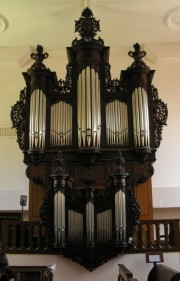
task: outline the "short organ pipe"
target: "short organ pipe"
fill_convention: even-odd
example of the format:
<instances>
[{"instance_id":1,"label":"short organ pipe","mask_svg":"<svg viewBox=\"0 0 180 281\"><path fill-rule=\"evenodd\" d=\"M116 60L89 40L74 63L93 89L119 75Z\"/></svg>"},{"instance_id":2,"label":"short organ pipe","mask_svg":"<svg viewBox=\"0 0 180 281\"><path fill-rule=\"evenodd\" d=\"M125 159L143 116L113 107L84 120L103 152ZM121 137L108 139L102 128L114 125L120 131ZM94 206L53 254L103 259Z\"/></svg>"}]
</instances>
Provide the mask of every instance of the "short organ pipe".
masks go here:
<instances>
[{"instance_id":1,"label":"short organ pipe","mask_svg":"<svg viewBox=\"0 0 180 281\"><path fill-rule=\"evenodd\" d=\"M128 123L127 106L126 104L118 100L114 100L114 101L107 103L105 108L106 118L106 138L107 144L112 145L127 145L128 143Z\"/></svg>"},{"instance_id":2,"label":"short organ pipe","mask_svg":"<svg viewBox=\"0 0 180 281\"><path fill-rule=\"evenodd\" d=\"M51 138L50 138L52 147L53 146L62 146L71 145L72 143L72 105L65 102L61 101L51 106L51 121L50 126Z\"/></svg>"}]
</instances>

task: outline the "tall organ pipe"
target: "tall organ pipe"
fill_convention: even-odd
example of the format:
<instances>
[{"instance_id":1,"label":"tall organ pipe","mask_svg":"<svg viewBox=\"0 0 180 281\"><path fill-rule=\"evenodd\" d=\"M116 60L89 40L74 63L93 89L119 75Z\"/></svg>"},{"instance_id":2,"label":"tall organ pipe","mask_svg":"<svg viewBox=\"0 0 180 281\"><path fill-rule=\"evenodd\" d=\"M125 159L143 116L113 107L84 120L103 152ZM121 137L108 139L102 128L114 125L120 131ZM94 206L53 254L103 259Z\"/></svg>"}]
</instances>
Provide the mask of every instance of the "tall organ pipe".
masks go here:
<instances>
[{"instance_id":1,"label":"tall organ pipe","mask_svg":"<svg viewBox=\"0 0 180 281\"><path fill-rule=\"evenodd\" d=\"M121 242L125 243L126 241L126 205L125 192L121 189L117 191L115 195L115 219L116 237L116 243L121 243Z\"/></svg>"},{"instance_id":2,"label":"tall organ pipe","mask_svg":"<svg viewBox=\"0 0 180 281\"><path fill-rule=\"evenodd\" d=\"M93 202L89 201L86 205L86 227L87 239L87 243L90 244L94 243L94 206Z\"/></svg>"},{"instance_id":3,"label":"tall organ pipe","mask_svg":"<svg viewBox=\"0 0 180 281\"><path fill-rule=\"evenodd\" d=\"M134 142L134 147L146 147L150 146L149 118L148 103L147 94L143 87L138 87L137 89L136 87L132 95L132 102L133 122Z\"/></svg>"},{"instance_id":4,"label":"tall organ pipe","mask_svg":"<svg viewBox=\"0 0 180 281\"><path fill-rule=\"evenodd\" d=\"M85 180L86 186L87 184L86 191L86 231L87 243L89 246L93 246L94 242L95 221L94 216L95 216L94 209L94 189L92 185L94 183L94 179L90 177L89 177Z\"/></svg>"},{"instance_id":5,"label":"tall organ pipe","mask_svg":"<svg viewBox=\"0 0 180 281\"><path fill-rule=\"evenodd\" d=\"M65 196L62 191L58 191L54 196L54 224L55 242L57 244L64 244L65 242Z\"/></svg>"},{"instance_id":6,"label":"tall organ pipe","mask_svg":"<svg viewBox=\"0 0 180 281\"><path fill-rule=\"evenodd\" d=\"M100 81L97 73L94 68L88 66L83 69L78 78L77 89L77 107L78 117L77 115L78 121L78 147L100 147L101 120L100 94Z\"/></svg>"},{"instance_id":7,"label":"tall organ pipe","mask_svg":"<svg viewBox=\"0 0 180 281\"><path fill-rule=\"evenodd\" d=\"M120 243L126 244L127 242L127 233L126 235L127 230L126 221L127 221L126 208L126 178L130 175L126 172L125 167L125 159L121 156L121 152L119 150L117 158L115 158L115 170L111 177L113 181L114 192L115 210L115 238L117 245L122 244Z\"/></svg>"},{"instance_id":8,"label":"tall organ pipe","mask_svg":"<svg viewBox=\"0 0 180 281\"><path fill-rule=\"evenodd\" d=\"M54 234L55 242L54 240L55 245L62 247L65 247L65 232L66 228L65 221L65 190L67 182L69 178L69 176L65 174L62 168L64 161L62 158L62 154L63 153L59 152L58 157L55 161L57 165L57 167L56 171L54 175L50 175L53 182L54 202Z\"/></svg>"},{"instance_id":9,"label":"tall organ pipe","mask_svg":"<svg viewBox=\"0 0 180 281\"><path fill-rule=\"evenodd\" d=\"M30 114L29 133L29 148L32 149L43 149L45 145L45 141L46 123L46 97L42 91L38 89L35 89L31 95L30 106Z\"/></svg>"}]
</instances>

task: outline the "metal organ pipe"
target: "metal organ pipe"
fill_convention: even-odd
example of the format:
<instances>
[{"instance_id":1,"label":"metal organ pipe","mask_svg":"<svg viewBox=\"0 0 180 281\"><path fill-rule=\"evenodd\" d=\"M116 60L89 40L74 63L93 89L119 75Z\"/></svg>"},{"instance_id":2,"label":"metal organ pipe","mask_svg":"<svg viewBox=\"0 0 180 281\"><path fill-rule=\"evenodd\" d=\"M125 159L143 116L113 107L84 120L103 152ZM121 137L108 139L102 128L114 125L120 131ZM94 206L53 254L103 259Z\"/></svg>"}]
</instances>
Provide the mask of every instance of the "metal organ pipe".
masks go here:
<instances>
[{"instance_id":1,"label":"metal organ pipe","mask_svg":"<svg viewBox=\"0 0 180 281\"><path fill-rule=\"evenodd\" d=\"M66 242L65 241L65 195L60 191L59 191L55 194L54 199L54 223L55 237L55 241L57 244Z\"/></svg>"},{"instance_id":2,"label":"metal organ pipe","mask_svg":"<svg viewBox=\"0 0 180 281\"><path fill-rule=\"evenodd\" d=\"M105 211L97 214L97 241L101 243L104 242L111 242L112 240L112 211L113 210L109 209Z\"/></svg>"},{"instance_id":3,"label":"metal organ pipe","mask_svg":"<svg viewBox=\"0 0 180 281\"><path fill-rule=\"evenodd\" d=\"M78 127L78 143L79 147L100 147L101 122L100 94L100 83L98 73L92 68L88 66L79 74L77 86L77 97Z\"/></svg>"},{"instance_id":4,"label":"metal organ pipe","mask_svg":"<svg viewBox=\"0 0 180 281\"><path fill-rule=\"evenodd\" d=\"M51 106L51 121L50 125L51 137L51 144L52 146L65 145L71 145L72 141L72 106L66 102L60 101L59 102Z\"/></svg>"},{"instance_id":5,"label":"metal organ pipe","mask_svg":"<svg viewBox=\"0 0 180 281\"><path fill-rule=\"evenodd\" d=\"M77 92L79 92L80 98L79 96L77 107L79 109L82 107L81 104L82 100L81 93L82 92L81 87L81 77L80 79L81 74L80 72L79 77L77 84ZM78 124L78 147L82 146L81 145L81 131L80 124ZM79 110L78 109L77 114L77 120L79 120L79 123L82 123L81 118L81 114Z\"/></svg>"},{"instance_id":6,"label":"metal organ pipe","mask_svg":"<svg viewBox=\"0 0 180 281\"><path fill-rule=\"evenodd\" d=\"M86 126L87 136L86 134L87 146L91 146L92 136L92 98L91 94L93 94L93 92L91 90L91 76L90 67L87 67L86 70L86 74L85 78L86 84L85 84L86 102L86 111L87 117L86 121L87 121Z\"/></svg>"},{"instance_id":7,"label":"metal organ pipe","mask_svg":"<svg viewBox=\"0 0 180 281\"><path fill-rule=\"evenodd\" d=\"M80 97L82 100L82 107L80 109L81 113L82 111L81 120L82 136L82 146L85 146L86 138L86 121L87 117L85 113L86 108L86 104L85 102L86 98L85 93L85 71L82 71L81 82L81 90ZM78 109L79 111L79 108Z\"/></svg>"},{"instance_id":8,"label":"metal organ pipe","mask_svg":"<svg viewBox=\"0 0 180 281\"><path fill-rule=\"evenodd\" d=\"M42 91L38 89L35 89L31 95L30 106L30 118L29 137L29 148L32 149L39 149L44 148L45 144L45 138L46 124L45 126L46 118L46 97Z\"/></svg>"},{"instance_id":9,"label":"metal organ pipe","mask_svg":"<svg viewBox=\"0 0 180 281\"><path fill-rule=\"evenodd\" d=\"M118 190L115 195L115 217L116 235L116 242L118 243L122 242L126 242L126 205L125 194L123 190Z\"/></svg>"},{"instance_id":10,"label":"metal organ pipe","mask_svg":"<svg viewBox=\"0 0 180 281\"><path fill-rule=\"evenodd\" d=\"M128 122L127 105L124 103L118 100L114 100L114 101L107 103L106 106L105 110L106 114L106 138L107 144L114 144L116 145L121 144L123 145L128 144Z\"/></svg>"},{"instance_id":11,"label":"metal organ pipe","mask_svg":"<svg viewBox=\"0 0 180 281\"><path fill-rule=\"evenodd\" d=\"M150 146L150 142L149 127L149 118L148 103L147 94L145 91L145 94L142 94L142 104L145 105L144 108L143 112L144 116L145 133L145 144L146 146Z\"/></svg>"},{"instance_id":12,"label":"metal organ pipe","mask_svg":"<svg viewBox=\"0 0 180 281\"><path fill-rule=\"evenodd\" d=\"M75 211L73 210L68 210L68 241L72 243L77 242L82 242L83 240L83 214Z\"/></svg>"},{"instance_id":13,"label":"metal organ pipe","mask_svg":"<svg viewBox=\"0 0 180 281\"><path fill-rule=\"evenodd\" d=\"M92 146L98 146L96 145L97 131L97 116L94 115L96 114L92 114L92 126L93 124L92 131ZM92 108L94 109L93 112L96 112L96 104L95 95L92 95ZM95 81L96 77L95 76L95 71L91 71L91 77L92 82ZM95 93L96 92L96 88L94 87L96 87L95 83L92 83L92 93Z\"/></svg>"},{"instance_id":14,"label":"metal organ pipe","mask_svg":"<svg viewBox=\"0 0 180 281\"><path fill-rule=\"evenodd\" d=\"M87 243L93 243L94 241L94 205L90 200L86 205L86 225L87 239Z\"/></svg>"},{"instance_id":15,"label":"metal organ pipe","mask_svg":"<svg viewBox=\"0 0 180 281\"><path fill-rule=\"evenodd\" d=\"M100 83L97 71L95 74L95 83L96 87L95 85L96 92L95 96L96 100L96 106L94 111L97 113L97 146L100 147L101 135L101 115L100 98ZM95 116L96 118L96 113Z\"/></svg>"},{"instance_id":16,"label":"metal organ pipe","mask_svg":"<svg viewBox=\"0 0 180 281\"><path fill-rule=\"evenodd\" d=\"M132 101L133 121L134 141L134 143L135 147L144 146L150 146L149 126L149 120L148 103L147 94L143 87L138 87L137 89L136 87L132 95Z\"/></svg>"}]
</instances>

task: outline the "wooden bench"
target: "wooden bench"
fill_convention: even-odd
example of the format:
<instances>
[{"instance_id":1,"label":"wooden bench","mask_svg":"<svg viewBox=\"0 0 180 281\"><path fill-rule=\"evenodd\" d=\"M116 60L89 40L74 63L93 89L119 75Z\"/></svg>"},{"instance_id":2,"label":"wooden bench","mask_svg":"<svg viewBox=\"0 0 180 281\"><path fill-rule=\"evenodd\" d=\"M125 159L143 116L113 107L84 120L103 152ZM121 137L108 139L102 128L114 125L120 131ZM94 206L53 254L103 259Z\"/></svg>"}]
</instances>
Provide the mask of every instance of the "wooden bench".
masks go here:
<instances>
[{"instance_id":1,"label":"wooden bench","mask_svg":"<svg viewBox=\"0 0 180 281\"><path fill-rule=\"evenodd\" d=\"M45 266L11 266L10 268L12 269L15 275L15 281L36 281L53 281L53 275L51 269Z\"/></svg>"},{"instance_id":2,"label":"wooden bench","mask_svg":"<svg viewBox=\"0 0 180 281\"><path fill-rule=\"evenodd\" d=\"M147 281L180 281L180 272L177 271L173 269L163 265L157 264L151 269L151 270L148 276L148 277Z\"/></svg>"},{"instance_id":3,"label":"wooden bench","mask_svg":"<svg viewBox=\"0 0 180 281\"><path fill-rule=\"evenodd\" d=\"M132 272L131 272L122 264L118 264L119 268L119 270L118 281L139 281L135 278L133 278L133 276Z\"/></svg>"}]
</instances>

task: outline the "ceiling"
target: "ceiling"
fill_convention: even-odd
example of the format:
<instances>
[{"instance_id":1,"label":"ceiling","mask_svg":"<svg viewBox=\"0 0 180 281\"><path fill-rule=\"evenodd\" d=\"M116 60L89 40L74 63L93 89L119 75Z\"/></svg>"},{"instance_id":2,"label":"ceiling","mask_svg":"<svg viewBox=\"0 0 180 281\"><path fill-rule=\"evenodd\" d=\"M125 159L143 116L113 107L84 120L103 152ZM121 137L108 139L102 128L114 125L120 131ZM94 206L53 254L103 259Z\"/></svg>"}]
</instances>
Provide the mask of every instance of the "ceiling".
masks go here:
<instances>
[{"instance_id":1,"label":"ceiling","mask_svg":"<svg viewBox=\"0 0 180 281\"><path fill-rule=\"evenodd\" d=\"M170 11L180 7L180 1L178 0L92 0L27 0L1 0L0 11L0 15L6 22L0 22L0 30L6 29L0 33L0 60L7 59L13 59L23 57L26 52L29 48L35 48L38 44L43 45L46 50L50 52L62 52L66 47L71 45L72 40L79 35L74 33L74 24L79 18L83 9L87 6L92 10L95 18L100 21L101 33L97 35L104 39L105 45L110 45L112 50L122 52L127 49L131 49L133 44L137 42L150 46L159 55L161 49L164 56L171 52L170 46L175 53L176 50L176 55L180 54L180 13L179 18L175 14L177 25L179 24L179 31L170 29L166 23L166 19ZM161 47L159 50L159 43Z\"/></svg>"},{"instance_id":2,"label":"ceiling","mask_svg":"<svg viewBox=\"0 0 180 281\"><path fill-rule=\"evenodd\" d=\"M23 89L23 78L17 84L17 77L22 77L21 72L27 70L32 63L30 55L35 49L38 43L44 47L44 51L49 53L50 57L58 60L61 57L66 58L66 47L71 46L72 41L80 35L74 32L75 21L80 18L82 10L88 6L92 11L96 19L100 21L100 26L101 32L96 35L104 40L104 44L111 47L110 54L118 54L127 56L127 52L132 49L133 44L137 42L145 48L152 63L156 61L158 57L172 57L180 58L180 12L175 14L172 21L169 21L171 25L175 22L177 30L170 28L167 23L169 13L180 7L180 0L93 0L1 0L0 3L0 101L0 110L5 120L0 122L0 127L4 124L11 124L9 116L10 109L10 105L15 103L19 94L18 89ZM6 94L8 102L2 98L1 93ZM17 88L13 90L13 81ZM49 68L56 72L56 68ZM9 79L7 79L7 72L9 72ZM8 83L10 79L12 83Z\"/></svg>"}]
</instances>

